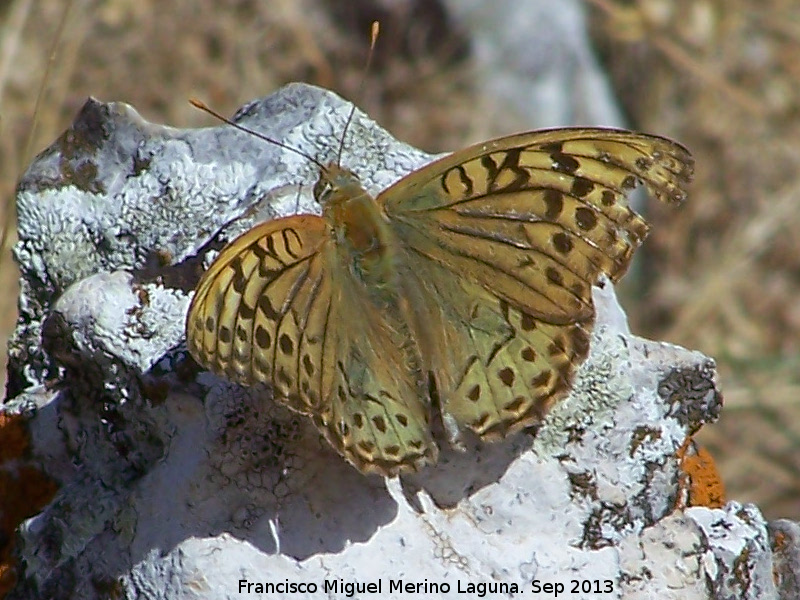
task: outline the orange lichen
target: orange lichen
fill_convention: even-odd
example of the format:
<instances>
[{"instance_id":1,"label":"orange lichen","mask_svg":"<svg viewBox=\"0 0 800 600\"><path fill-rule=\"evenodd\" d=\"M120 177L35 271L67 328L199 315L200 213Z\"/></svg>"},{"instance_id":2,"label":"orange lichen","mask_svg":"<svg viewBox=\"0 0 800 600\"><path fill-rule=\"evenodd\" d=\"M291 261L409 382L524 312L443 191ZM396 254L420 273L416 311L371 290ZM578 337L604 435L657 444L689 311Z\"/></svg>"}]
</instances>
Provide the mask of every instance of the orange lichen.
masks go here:
<instances>
[{"instance_id":1,"label":"orange lichen","mask_svg":"<svg viewBox=\"0 0 800 600\"><path fill-rule=\"evenodd\" d=\"M28 448L30 441L25 418L20 415L0 412L0 465L14 458L20 458Z\"/></svg>"},{"instance_id":2,"label":"orange lichen","mask_svg":"<svg viewBox=\"0 0 800 600\"><path fill-rule=\"evenodd\" d=\"M703 506L711 508L721 508L725 503L725 488L712 456L706 449L696 444L692 438L688 438L677 454L680 461L679 495L676 503L679 509L691 506Z\"/></svg>"},{"instance_id":3,"label":"orange lichen","mask_svg":"<svg viewBox=\"0 0 800 600\"><path fill-rule=\"evenodd\" d=\"M23 457L30 444L30 439L25 417L0 412L0 540L4 541L0 547L0 598L4 597L14 587L17 577L17 567L13 552L16 540L15 533L17 527L25 519L37 514L53 497L57 490L58 485L37 466L25 463Z\"/></svg>"},{"instance_id":4,"label":"orange lichen","mask_svg":"<svg viewBox=\"0 0 800 600\"><path fill-rule=\"evenodd\" d=\"M0 598L5 598L9 591L13 588L16 583L16 570L6 552L2 552L0 555Z\"/></svg>"}]
</instances>

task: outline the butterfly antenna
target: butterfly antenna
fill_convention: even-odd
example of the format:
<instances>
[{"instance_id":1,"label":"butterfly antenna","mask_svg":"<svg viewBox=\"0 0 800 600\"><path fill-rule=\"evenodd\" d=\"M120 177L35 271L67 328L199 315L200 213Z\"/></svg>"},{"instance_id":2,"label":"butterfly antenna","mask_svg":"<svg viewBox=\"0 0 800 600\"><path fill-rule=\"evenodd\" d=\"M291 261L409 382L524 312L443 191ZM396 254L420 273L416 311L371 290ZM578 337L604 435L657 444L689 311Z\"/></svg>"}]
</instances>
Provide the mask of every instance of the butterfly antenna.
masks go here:
<instances>
[{"instance_id":1,"label":"butterfly antenna","mask_svg":"<svg viewBox=\"0 0 800 600\"><path fill-rule=\"evenodd\" d=\"M366 62L356 97L362 97L366 79L368 73L370 68L379 31L379 21L373 21L371 28L371 40ZM341 158L345 142L346 135L353 118L356 107L355 104L351 103L351 108L343 130L336 162L337 166L341 166Z\"/></svg>"},{"instance_id":2,"label":"butterfly antenna","mask_svg":"<svg viewBox=\"0 0 800 600\"><path fill-rule=\"evenodd\" d=\"M196 99L190 99L189 102L195 107L207 113L221 121L239 130L254 136L262 140L297 154L308 160L317 166L322 170L325 170L325 166L315 158L298 149L269 137L257 131L241 125L222 115L209 107L204 103Z\"/></svg>"}]
</instances>

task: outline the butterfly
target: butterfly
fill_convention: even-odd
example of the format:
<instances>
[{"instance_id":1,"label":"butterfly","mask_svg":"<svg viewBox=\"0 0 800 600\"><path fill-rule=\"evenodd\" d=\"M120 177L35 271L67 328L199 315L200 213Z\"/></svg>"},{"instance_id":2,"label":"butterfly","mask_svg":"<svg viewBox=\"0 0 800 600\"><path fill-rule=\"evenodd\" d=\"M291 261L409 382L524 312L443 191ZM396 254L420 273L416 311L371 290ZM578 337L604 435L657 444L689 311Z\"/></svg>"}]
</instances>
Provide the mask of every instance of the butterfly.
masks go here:
<instances>
[{"instance_id":1,"label":"butterfly","mask_svg":"<svg viewBox=\"0 0 800 600\"><path fill-rule=\"evenodd\" d=\"M512 135L465 148L410 173L373 198L354 173L335 162L322 165L313 192L323 215L300 214L258 224L225 247L199 281L186 319L189 353L205 368L247 386L264 381L272 386L275 400L308 417L332 446L361 472L392 476L436 462L438 449L432 424L436 418L452 441L465 429L492 441L540 422L550 407L568 393L578 365L586 358L595 314L590 288L604 276L619 281L648 230L648 224L628 206L626 195L641 183L663 202L681 203L694 168L687 149L669 139L622 130L598 128L561 128Z\"/></svg>"}]
</instances>

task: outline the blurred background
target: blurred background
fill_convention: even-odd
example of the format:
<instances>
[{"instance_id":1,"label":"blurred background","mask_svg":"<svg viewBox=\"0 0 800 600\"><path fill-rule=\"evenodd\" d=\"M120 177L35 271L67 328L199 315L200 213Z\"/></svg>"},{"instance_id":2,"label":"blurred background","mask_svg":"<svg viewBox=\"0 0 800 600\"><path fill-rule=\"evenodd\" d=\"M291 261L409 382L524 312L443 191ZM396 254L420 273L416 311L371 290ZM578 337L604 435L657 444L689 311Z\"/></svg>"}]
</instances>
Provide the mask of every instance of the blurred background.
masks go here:
<instances>
[{"instance_id":1,"label":"blurred background","mask_svg":"<svg viewBox=\"0 0 800 600\"><path fill-rule=\"evenodd\" d=\"M619 294L636 333L701 351L716 359L725 402L721 420L696 436L715 456L731 499L757 503L769 518L800 518L800 55L800 4L791 0L377 0L172 0L67 0L63 2L5 0L0 7L0 216L11 227L0 261L0 334L5 365L5 342L16 322L17 272L12 259L14 186L32 157L52 143L70 123L87 96L129 103L149 121L180 127L215 125L186 101L196 96L225 114L294 80L325 86L353 101L400 139L431 152L450 151L481 139L537 127L575 124L625 126L678 139L693 151L698 165L688 204L677 210L652 203L643 208L654 228ZM364 79L369 24L377 18L382 23L373 66Z\"/></svg>"}]
</instances>

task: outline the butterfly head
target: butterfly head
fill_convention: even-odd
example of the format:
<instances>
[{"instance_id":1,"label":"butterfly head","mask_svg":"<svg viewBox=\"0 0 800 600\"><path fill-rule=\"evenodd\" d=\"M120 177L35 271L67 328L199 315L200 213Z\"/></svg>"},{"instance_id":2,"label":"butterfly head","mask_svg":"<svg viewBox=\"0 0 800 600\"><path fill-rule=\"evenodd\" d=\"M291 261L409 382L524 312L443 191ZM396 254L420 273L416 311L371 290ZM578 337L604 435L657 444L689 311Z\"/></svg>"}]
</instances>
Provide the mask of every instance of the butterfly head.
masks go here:
<instances>
[{"instance_id":1,"label":"butterfly head","mask_svg":"<svg viewBox=\"0 0 800 600\"><path fill-rule=\"evenodd\" d=\"M314 198L321 206L330 208L339 205L345 204L349 200L360 197L366 193L359 179L352 171L332 163L320 169L320 175L313 189Z\"/></svg>"}]
</instances>

